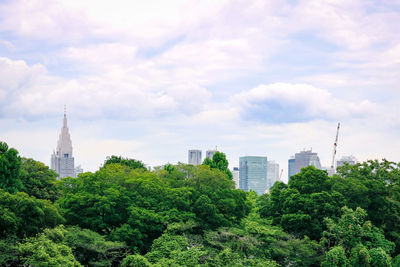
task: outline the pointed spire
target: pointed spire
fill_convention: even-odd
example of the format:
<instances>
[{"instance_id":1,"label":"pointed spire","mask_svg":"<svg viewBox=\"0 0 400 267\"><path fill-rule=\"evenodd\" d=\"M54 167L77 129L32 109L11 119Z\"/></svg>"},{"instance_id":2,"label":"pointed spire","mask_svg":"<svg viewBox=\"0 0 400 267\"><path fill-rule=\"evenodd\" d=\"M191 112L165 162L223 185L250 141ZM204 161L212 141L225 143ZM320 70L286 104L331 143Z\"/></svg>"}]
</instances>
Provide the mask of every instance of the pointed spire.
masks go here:
<instances>
[{"instance_id":1,"label":"pointed spire","mask_svg":"<svg viewBox=\"0 0 400 267\"><path fill-rule=\"evenodd\" d=\"M67 124L66 109L66 105L64 105L64 109L63 126L61 129L61 133L60 133L58 142L57 143L57 147L56 151L58 155L62 155L67 154L70 156L68 157L72 157L72 144Z\"/></svg>"},{"instance_id":2,"label":"pointed spire","mask_svg":"<svg viewBox=\"0 0 400 267\"><path fill-rule=\"evenodd\" d=\"M66 111L66 105L64 105L64 112L63 127L66 128L67 126Z\"/></svg>"}]
</instances>

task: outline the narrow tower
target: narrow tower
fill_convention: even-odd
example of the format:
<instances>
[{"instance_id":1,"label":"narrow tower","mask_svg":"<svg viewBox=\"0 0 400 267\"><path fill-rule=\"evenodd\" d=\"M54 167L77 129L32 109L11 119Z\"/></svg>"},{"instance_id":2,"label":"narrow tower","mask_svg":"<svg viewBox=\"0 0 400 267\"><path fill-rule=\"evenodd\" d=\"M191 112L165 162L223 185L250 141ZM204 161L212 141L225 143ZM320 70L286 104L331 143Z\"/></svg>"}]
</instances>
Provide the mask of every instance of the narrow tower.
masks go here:
<instances>
[{"instance_id":1,"label":"narrow tower","mask_svg":"<svg viewBox=\"0 0 400 267\"><path fill-rule=\"evenodd\" d=\"M51 156L51 169L55 170L58 174L60 178L67 177L75 177L74 160L72 152L72 144L67 124L66 108L64 105L64 110L63 127L61 128L61 132L58 139L56 151L53 151L53 154Z\"/></svg>"}]
</instances>

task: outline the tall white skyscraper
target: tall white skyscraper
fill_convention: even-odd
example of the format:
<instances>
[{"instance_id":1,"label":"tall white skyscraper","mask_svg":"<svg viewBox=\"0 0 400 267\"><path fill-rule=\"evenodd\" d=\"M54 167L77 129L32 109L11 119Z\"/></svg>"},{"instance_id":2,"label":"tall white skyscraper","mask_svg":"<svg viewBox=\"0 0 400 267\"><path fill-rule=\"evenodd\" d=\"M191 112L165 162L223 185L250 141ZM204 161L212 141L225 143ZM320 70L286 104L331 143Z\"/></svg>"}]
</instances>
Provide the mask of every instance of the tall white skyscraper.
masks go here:
<instances>
[{"instance_id":1,"label":"tall white skyscraper","mask_svg":"<svg viewBox=\"0 0 400 267\"><path fill-rule=\"evenodd\" d=\"M76 177L75 173L73 153L72 152L72 144L69 132L67 125L66 111L64 110L63 126L61 130L57 144L57 148L56 149L51 156L51 169L55 170L58 174L60 178L67 177Z\"/></svg>"},{"instance_id":2,"label":"tall white skyscraper","mask_svg":"<svg viewBox=\"0 0 400 267\"><path fill-rule=\"evenodd\" d=\"M232 173L232 179L235 183L235 188L238 189L239 187L239 169L238 167L234 167Z\"/></svg>"},{"instance_id":3,"label":"tall white skyscraper","mask_svg":"<svg viewBox=\"0 0 400 267\"><path fill-rule=\"evenodd\" d=\"M279 164L274 161L268 161L267 164L267 189L270 189L273 185L275 182L279 180Z\"/></svg>"},{"instance_id":4,"label":"tall white skyscraper","mask_svg":"<svg viewBox=\"0 0 400 267\"><path fill-rule=\"evenodd\" d=\"M213 158L214 153L215 155L216 150L207 150L206 153L206 157L207 157L212 160Z\"/></svg>"},{"instance_id":5,"label":"tall white skyscraper","mask_svg":"<svg viewBox=\"0 0 400 267\"><path fill-rule=\"evenodd\" d=\"M197 165L203 164L202 163L202 151L200 150L192 149L188 151L188 164Z\"/></svg>"}]
</instances>

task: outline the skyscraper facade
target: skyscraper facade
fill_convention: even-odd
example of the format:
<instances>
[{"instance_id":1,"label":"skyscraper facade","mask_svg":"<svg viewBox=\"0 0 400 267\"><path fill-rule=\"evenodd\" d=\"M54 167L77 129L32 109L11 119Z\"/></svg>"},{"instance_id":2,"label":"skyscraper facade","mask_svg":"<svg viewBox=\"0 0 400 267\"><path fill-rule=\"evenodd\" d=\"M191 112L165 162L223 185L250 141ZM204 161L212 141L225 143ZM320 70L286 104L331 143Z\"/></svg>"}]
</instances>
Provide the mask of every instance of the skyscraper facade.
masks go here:
<instances>
[{"instance_id":1,"label":"skyscraper facade","mask_svg":"<svg viewBox=\"0 0 400 267\"><path fill-rule=\"evenodd\" d=\"M238 189L239 187L239 169L238 167L234 167L232 173L232 178L235 183L235 188Z\"/></svg>"},{"instance_id":2,"label":"skyscraper facade","mask_svg":"<svg viewBox=\"0 0 400 267\"><path fill-rule=\"evenodd\" d=\"M254 190L258 195L264 194L267 189L267 157L249 156L239 157L239 188L246 191Z\"/></svg>"},{"instance_id":3,"label":"skyscraper facade","mask_svg":"<svg viewBox=\"0 0 400 267\"><path fill-rule=\"evenodd\" d=\"M216 150L207 150L206 153L206 157L207 157L212 160L213 158L214 153L215 155Z\"/></svg>"},{"instance_id":4,"label":"skyscraper facade","mask_svg":"<svg viewBox=\"0 0 400 267\"><path fill-rule=\"evenodd\" d=\"M74 165L74 159L73 154L72 143L67 125L66 111L65 113L64 111L63 126L57 143L57 147L51 156L51 169L55 170L58 174L60 178L69 177L76 177Z\"/></svg>"},{"instance_id":5,"label":"skyscraper facade","mask_svg":"<svg viewBox=\"0 0 400 267\"><path fill-rule=\"evenodd\" d=\"M357 159L353 156L345 156L343 157L339 160L336 161L336 168L339 167L344 166L346 162L347 163L351 165L353 165L357 163Z\"/></svg>"},{"instance_id":6,"label":"skyscraper facade","mask_svg":"<svg viewBox=\"0 0 400 267\"><path fill-rule=\"evenodd\" d=\"M295 158L293 155L288 161L288 180L289 180L291 176L295 174Z\"/></svg>"},{"instance_id":7,"label":"skyscraper facade","mask_svg":"<svg viewBox=\"0 0 400 267\"><path fill-rule=\"evenodd\" d=\"M317 153L313 152L311 151L313 150L305 150L295 154L294 174L296 174L300 172L302 167L306 167L312 165L316 167L317 169L321 169L320 159L319 158Z\"/></svg>"},{"instance_id":8,"label":"skyscraper facade","mask_svg":"<svg viewBox=\"0 0 400 267\"><path fill-rule=\"evenodd\" d=\"M192 149L188 151L188 164L197 165L203 164L202 163L202 151L200 150Z\"/></svg>"},{"instance_id":9,"label":"skyscraper facade","mask_svg":"<svg viewBox=\"0 0 400 267\"><path fill-rule=\"evenodd\" d=\"M279 164L274 161L268 161L267 164L267 189L269 189L272 187L275 182L279 180Z\"/></svg>"}]
</instances>

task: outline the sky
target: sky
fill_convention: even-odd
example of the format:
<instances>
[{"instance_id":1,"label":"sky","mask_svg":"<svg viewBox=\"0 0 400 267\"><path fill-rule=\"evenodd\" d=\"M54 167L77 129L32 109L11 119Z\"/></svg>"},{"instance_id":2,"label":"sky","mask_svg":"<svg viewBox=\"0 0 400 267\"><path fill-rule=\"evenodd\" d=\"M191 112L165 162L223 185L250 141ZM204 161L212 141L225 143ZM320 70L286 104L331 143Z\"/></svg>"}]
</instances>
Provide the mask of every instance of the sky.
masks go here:
<instances>
[{"instance_id":1,"label":"sky","mask_svg":"<svg viewBox=\"0 0 400 267\"><path fill-rule=\"evenodd\" d=\"M400 101L400 2L396 0L355 0L217 1L213 0L175 1L24 0L0 1L0 139L18 150L21 156L30 157L48 164L60 132L65 104L76 164L81 164L85 171L97 171L107 156L116 155L138 159L150 166L187 161L188 149L210 149L217 148L226 154L232 168L238 165L240 156L264 156L279 163L284 172L282 180L287 181L287 158L304 149L311 149L319 154L323 166L330 166L337 123L341 123L337 157L353 155L360 161L383 158L400 162Z\"/></svg>"}]
</instances>

